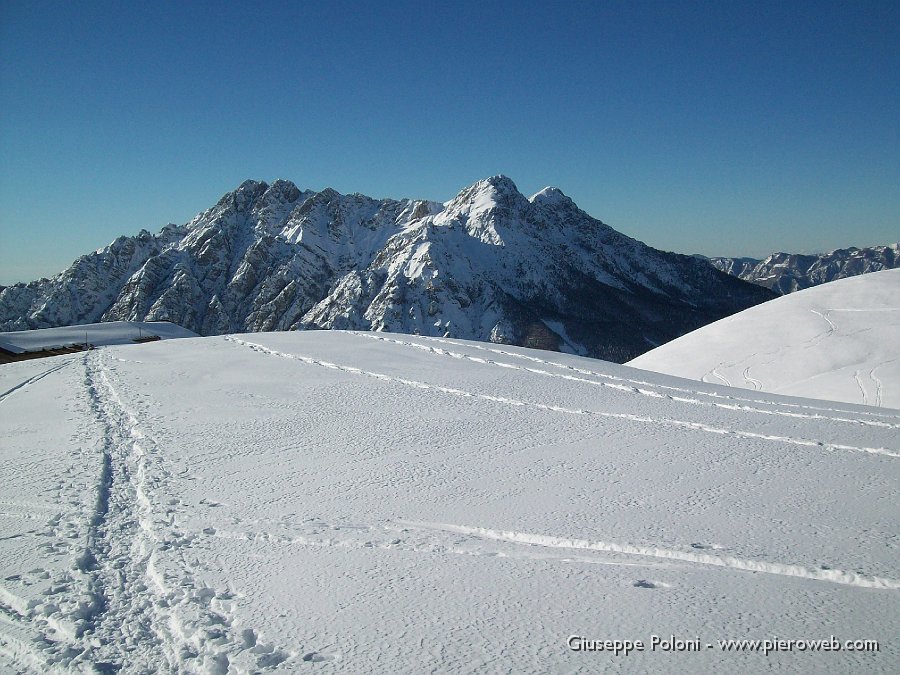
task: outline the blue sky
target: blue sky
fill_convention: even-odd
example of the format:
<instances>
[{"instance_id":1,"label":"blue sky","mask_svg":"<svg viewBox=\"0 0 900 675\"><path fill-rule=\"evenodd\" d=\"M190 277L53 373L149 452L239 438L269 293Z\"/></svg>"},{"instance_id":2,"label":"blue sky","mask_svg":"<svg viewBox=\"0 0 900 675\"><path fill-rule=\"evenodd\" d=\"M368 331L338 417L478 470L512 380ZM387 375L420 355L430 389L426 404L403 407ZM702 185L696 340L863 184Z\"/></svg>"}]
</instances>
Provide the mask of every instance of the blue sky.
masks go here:
<instances>
[{"instance_id":1,"label":"blue sky","mask_svg":"<svg viewBox=\"0 0 900 675\"><path fill-rule=\"evenodd\" d=\"M477 179L504 172L527 194L556 184L588 213L655 247L689 253L760 256L775 250L812 251L900 240L900 2L882 2L427 2L109 3L0 2L0 284L57 273L79 255L106 244L116 236L186 221L247 178L293 180L302 188L445 200Z\"/></svg>"}]
</instances>

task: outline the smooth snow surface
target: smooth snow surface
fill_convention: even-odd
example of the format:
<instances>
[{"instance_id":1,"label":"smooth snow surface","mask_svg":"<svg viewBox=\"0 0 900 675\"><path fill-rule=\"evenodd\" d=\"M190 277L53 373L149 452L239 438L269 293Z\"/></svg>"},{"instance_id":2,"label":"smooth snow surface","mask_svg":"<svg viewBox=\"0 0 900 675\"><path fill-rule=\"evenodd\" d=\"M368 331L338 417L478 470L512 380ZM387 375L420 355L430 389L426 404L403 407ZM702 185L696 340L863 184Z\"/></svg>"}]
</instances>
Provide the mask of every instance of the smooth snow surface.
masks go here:
<instances>
[{"instance_id":1,"label":"smooth snow surface","mask_svg":"<svg viewBox=\"0 0 900 675\"><path fill-rule=\"evenodd\" d=\"M754 307L701 328L630 361L628 365L652 371L738 387L784 394L900 409L900 268L843 279L800 291Z\"/></svg>"},{"instance_id":2,"label":"smooth snow surface","mask_svg":"<svg viewBox=\"0 0 900 675\"><path fill-rule=\"evenodd\" d=\"M323 331L226 336L114 348L0 366L0 671L245 672L760 672L897 672L900 667L900 561L896 544L900 412L749 392L670 377L580 357L497 345L379 333ZM822 652L725 653L718 639L830 639L879 641L878 653ZM572 634L591 640L642 640L649 651L624 655L572 652L565 643ZM649 652L652 635L701 641L701 653Z\"/></svg>"},{"instance_id":3,"label":"smooth snow surface","mask_svg":"<svg viewBox=\"0 0 900 675\"><path fill-rule=\"evenodd\" d=\"M161 321L157 322L115 321L109 322L22 331L0 332L0 347L12 352L17 353L69 346L73 344L82 344L86 341L95 346L131 344L136 338L154 336L166 339L197 337L197 334L173 323Z\"/></svg>"}]
</instances>

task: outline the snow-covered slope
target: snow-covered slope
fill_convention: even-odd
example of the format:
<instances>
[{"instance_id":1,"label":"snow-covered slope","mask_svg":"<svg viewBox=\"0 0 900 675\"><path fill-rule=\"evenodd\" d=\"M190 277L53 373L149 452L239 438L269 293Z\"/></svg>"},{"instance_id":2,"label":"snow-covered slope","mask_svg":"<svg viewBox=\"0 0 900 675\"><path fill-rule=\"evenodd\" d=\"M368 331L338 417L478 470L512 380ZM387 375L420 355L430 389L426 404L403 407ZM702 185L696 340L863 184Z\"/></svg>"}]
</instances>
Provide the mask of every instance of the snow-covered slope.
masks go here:
<instances>
[{"instance_id":1,"label":"snow-covered slope","mask_svg":"<svg viewBox=\"0 0 900 675\"><path fill-rule=\"evenodd\" d=\"M0 348L16 353L87 343L93 346L101 346L132 343L153 336L163 339L198 337L195 333L169 322L131 322L118 321L112 322L0 333Z\"/></svg>"},{"instance_id":2,"label":"snow-covered slope","mask_svg":"<svg viewBox=\"0 0 900 675\"><path fill-rule=\"evenodd\" d=\"M169 320L203 335L283 329L324 328L379 330L473 339L553 349L623 361L704 324L773 297L771 293L728 276L691 257L661 252L620 234L582 211L558 189L548 188L527 199L507 177L497 176L475 183L446 204L411 200L377 200L357 194L302 191L289 181L246 182L183 227L168 226L159 234L119 238L106 248L78 259L71 268L51 279L13 286L0 290L0 330L17 330L110 320Z\"/></svg>"},{"instance_id":3,"label":"snow-covered slope","mask_svg":"<svg viewBox=\"0 0 900 675\"><path fill-rule=\"evenodd\" d=\"M632 360L629 365L657 372L771 392L896 408L900 410L900 268L845 279L788 295L711 324Z\"/></svg>"},{"instance_id":4,"label":"snow-covered slope","mask_svg":"<svg viewBox=\"0 0 900 675\"><path fill-rule=\"evenodd\" d=\"M490 344L388 334L317 331L201 338L117 347L0 368L0 670L163 672L761 672L896 673L900 667L900 558L896 544L900 412L782 397L673 378L579 357ZM646 650L628 655L571 650L590 641L642 641ZM783 651L725 651L719 639L777 639ZM699 653L651 651L653 636L699 642ZM785 650L786 640L832 640L842 651ZM847 640L877 640L878 652L847 651Z\"/></svg>"},{"instance_id":5,"label":"snow-covered slope","mask_svg":"<svg viewBox=\"0 0 900 675\"><path fill-rule=\"evenodd\" d=\"M718 269L749 282L755 283L782 294L788 293L847 277L900 267L900 242L891 245L860 248L837 249L828 253L811 255L803 254L774 253L763 260L744 258L715 257L708 260Z\"/></svg>"}]
</instances>

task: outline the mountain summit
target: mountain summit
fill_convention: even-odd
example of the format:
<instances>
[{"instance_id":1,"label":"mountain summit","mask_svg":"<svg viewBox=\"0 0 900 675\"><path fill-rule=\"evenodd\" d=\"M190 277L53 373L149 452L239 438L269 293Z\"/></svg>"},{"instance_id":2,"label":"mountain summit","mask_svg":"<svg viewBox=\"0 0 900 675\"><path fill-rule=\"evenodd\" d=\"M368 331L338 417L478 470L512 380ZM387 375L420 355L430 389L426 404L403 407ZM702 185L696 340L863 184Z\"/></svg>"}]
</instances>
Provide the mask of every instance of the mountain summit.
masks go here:
<instances>
[{"instance_id":1,"label":"mountain summit","mask_svg":"<svg viewBox=\"0 0 900 675\"><path fill-rule=\"evenodd\" d=\"M547 188L527 199L507 176L496 176L475 183L446 203L406 199L375 199L359 194L343 195L332 189L305 191L285 179L270 184L249 179L185 225L167 225L155 236L144 230L134 237L120 237L106 247L76 260L71 267L50 279L7 287L0 292L0 330L5 331L114 320L169 320L201 334L323 328L377 330L481 340L566 351L621 362L698 327L773 297L771 292L733 278L692 257L659 251L621 234L583 211L557 188Z\"/></svg>"}]
</instances>

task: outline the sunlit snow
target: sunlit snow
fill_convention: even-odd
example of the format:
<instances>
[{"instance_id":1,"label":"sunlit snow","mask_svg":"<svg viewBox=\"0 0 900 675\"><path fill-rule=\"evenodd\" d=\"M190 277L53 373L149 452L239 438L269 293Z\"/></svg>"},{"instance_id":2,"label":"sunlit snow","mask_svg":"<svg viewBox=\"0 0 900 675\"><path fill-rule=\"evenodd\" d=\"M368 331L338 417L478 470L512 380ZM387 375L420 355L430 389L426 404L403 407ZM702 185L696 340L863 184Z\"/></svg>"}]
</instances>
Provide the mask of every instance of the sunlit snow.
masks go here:
<instances>
[{"instance_id":1,"label":"sunlit snow","mask_svg":"<svg viewBox=\"0 0 900 675\"><path fill-rule=\"evenodd\" d=\"M489 344L388 334L323 331L226 336L113 347L0 367L0 670L243 672L756 672L770 668L804 672L896 672L900 663L900 573L896 539L900 412L731 389L574 356ZM830 637L878 640L879 652L725 653L719 639ZM568 639L651 641L652 636L700 639L701 652L575 652Z\"/></svg>"},{"instance_id":2,"label":"sunlit snow","mask_svg":"<svg viewBox=\"0 0 900 675\"><path fill-rule=\"evenodd\" d=\"M900 268L847 278L790 294L743 311L692 332L630 361L629 365L663 373L757 390L900 409Z\"/></svg>"}]
</instances>

